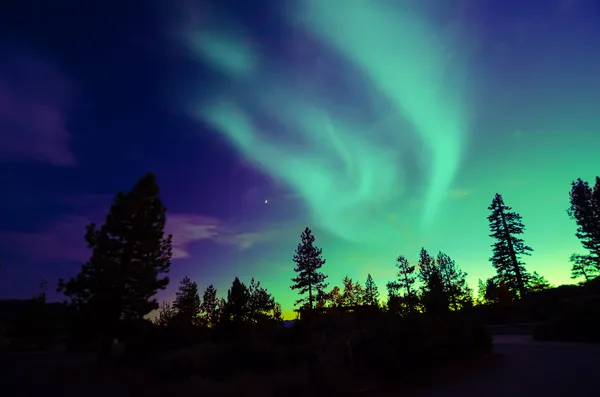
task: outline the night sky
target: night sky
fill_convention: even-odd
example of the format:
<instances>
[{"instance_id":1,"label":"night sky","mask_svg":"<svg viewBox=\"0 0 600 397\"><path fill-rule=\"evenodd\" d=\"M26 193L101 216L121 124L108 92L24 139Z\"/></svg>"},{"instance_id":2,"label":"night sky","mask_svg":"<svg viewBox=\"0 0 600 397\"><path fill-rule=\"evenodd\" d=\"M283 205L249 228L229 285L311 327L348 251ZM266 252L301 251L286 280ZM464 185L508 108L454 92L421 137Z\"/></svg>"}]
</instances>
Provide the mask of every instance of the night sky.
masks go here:
<instances>
[{"instance_id":1,"label":"night sky","mask_svg":"<svg viewBox=\"0 0 600 397\"><path fill-rule=\"evenodd\" d=\"M0 5L0 187L0 298L32 296L43 278L48 280L50 300L62 299L54 290L58 278L74 276L89 255L83 237L85 224L103 219L116 192L130 188L143 173L155 171L168 212L167 230L175 236L170 288L158 296L169 301L179 280L188 274L203 289L212 282L223 295L234 277L259 279L289 313L296 295L289 287L293 271L292 255L304 226L311 226L327 261L323 268L333 286L346 275L363 282L370 272L383 295L385 283L395 276L395 259L400 253L415 261L421 247L448 253L468 274L469 285L493 275L487 209L496 191L522 216L526 227L525 242L535 250L525 264L555 284L570 283L569 255L580 250L573 221L567 217L569 183L579 177L589 181L600 173L600 2L592 0L396 0L150 1L10 0Z\"/></svg>"}]
</instances>

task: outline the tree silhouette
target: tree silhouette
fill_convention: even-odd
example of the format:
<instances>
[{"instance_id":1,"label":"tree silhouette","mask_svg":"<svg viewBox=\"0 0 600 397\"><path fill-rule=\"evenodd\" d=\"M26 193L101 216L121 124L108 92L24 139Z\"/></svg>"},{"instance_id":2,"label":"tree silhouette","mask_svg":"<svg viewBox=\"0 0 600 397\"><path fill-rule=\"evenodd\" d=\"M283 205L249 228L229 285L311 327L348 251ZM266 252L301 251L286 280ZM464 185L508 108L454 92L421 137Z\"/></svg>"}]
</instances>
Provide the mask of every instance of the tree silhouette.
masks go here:
<instances>
[{"instance_id":1,"label":"tree silhouette","mask_svg":"<svg viewBox=\"0 0 600 397\"><path fill-rule=\"evenodd\" d=\"M260 281L256 282L252 277L248 290L248 316L251 321L258 322L273 317L273 313L275 306L275 301L265 288L261 287Z\"/></svg>"},{"instance_id":2,"label":"tree silhouette","mask_svg":"<svg viewBox=\"0 0 600 397\"><path fill-rule=\"evenodd\" d=\"M454 260L453 260L446 254L440 251L436 260L442 282L452 310L457 310L466 305L470 305L472 302L472 291L468 286L466 282L467 273L466 273L459 269Z\"/></svg>"},{"instance_id":3,"label":"tree silhouette","mask_svg":"<svg viewBox=\"0 0 600 397\"><path fill-rule=\"evenodd\" d=\"M294 271L299 275L291 280L294 284L291 287L292 290L299 290L300 295L308 295L297 300L295 304L302 304L311 311L314 307L315 300L320 296L323 296L328 284L324 280L328 277L319 271L326 260L322 258L322 250L314 245L315 238L310 230L307 226L301 235L301 244L299 244L294 255L293 260L296 264Z\"/></svg>"},{"instance_id":4,"label":"tree silhouette","mask_svg":"<svg viewBox=\"0 0 600 397\"><path fill-rule=\"evenodd\" d=\"M577 227L576 235L584 248L589 252L585 255L573 255L571 259L573 263L572 275L576 277L585 277L587 281L590 276L596 276L600 271L600 177L596 177L596 181L593 190L586 181L578 179L572 183L570 195L570 207L567 212L571 219L575 220Z\"/></svg>"},{"instance_id":5,"label":"tree silhouette","mask_svg":"<svg viewBox=\"0 0 600 397\"><path fill-rule=\"evenodd\" d=\"M341 297L341 306L347 307L360 306L362 303L362 298L364 292L361 285L353 281L350 277L346 275L342 281L343 287L343 291Z\"/></svg>"},{"instance_id":6,"label":"tree silhouette","mask_svg":"<svg viewBox=\"0 0 600 397\"><path fill-rule=\"evenodd\" d=\"M431 275L437 272L435 260L425 249L426 248L422 248L419 255L418 266L418 277L422 284L425 289L430 282Z\"/></svg>"},{"instance_id":7,"label":"tree silhouette","mask_svg":"<svg viewBox=\"0 0 600 397\"><path fill-rule=\"evenodd\" d=\"M407 296L413 296L415 291L413 289L413 285L416 280L415 265L411 266L407 258L401 255L397 258L396 262L396 266L398 270L396 283L397 283L399 288L404 290Z\"/></svg>"},{"instance_id":8,"label":"tree silhouette","mask_svg":"<svg viewBox=\"0 0 600 397\"><path fill-rule=\"evenodd\" d=\"M94 223L87 226L85 238L92 251L92 255L89 261L83 265L79 274L67 282L60 280L58 290L67 296L80 313L87 312L87 319L93 323L93 328L103 336L105 343L114 337L120 320L136 320L158 308L158 302L151 298L160 290L165 289L169 282L169 278L160 276L169 271L171 255L171 236L164 237L166 210L159 197L159 189L154 174L147 174L138 181L131 191L117 193L104 224L98 229Z\"/></svg>"},{"instance_id":9,"label":"tree silhouette","mask_svg":"<svg viewBox=\"0 0 600 397\"><path fill-rule=\"evenodd\" d=\"M417 275L415 270L415 266L411 266L409 262L405 257L401 255L396 259L396 266L398 270L397 275L397 279L386 284L388 299L387 305L390 312L404 315L416 312L418 301L418 297L413 287L416 280Z\"/></svg>"},{"instance_id":10,"label":"tree silhouette","mask_svg":"<svg viewBox=\"0 0 600 397\"><path fill-rule=\"evenodd\" d=\"M531 275L527 287L528 291L537 292L549 289L553 287L544 277L540 275L535 271Z\"/></svg>"},{"instance_id":11,"label":"tree silhouette","mask_svg":"<svg viewBox=\"0 0 600 397\"><path fill-rule=\"evenodd\" d=\"M235 322L241 322L247 320L250 308L249 307L250 293L246 285L237 278L236 276L231 287L227 293L227 300L225 304L224 315L226 320L231 320Z\"/></svg>"},{"instance_id":12,"label":"tree silhouette","mask_svg":"<svg viewBox=\"0 0 600 397\"><path fill-rule=\"evenodd\" d=\"M497 272L499 280L503 282L513 295L518 295L522 298L525 294L529 276L520 257L523 255L529 255L533 251L531 247L525 245L523 239L517 237L523 233L525 228L520 215L512 210L512 208L504 204L503 197L497 193L488 209L492 212L488 217L491 232L490 237L496 240L492 246L493 250L493 254L490 260Z\"/></svg>"},{"instance_id":13,"label":"tree silhouette","mask_svg":"<svg viewBox=\"0 0 600 397\"><path fill-rule=\"evenodd\" d=\"M496 303L498 300L498 286L494 278L488 278L485 282L479 279L478 284L478 301L483 304Z\"/></svg>"},{"instance_id":14,"label":"tree silhouette","mask_svg":"<svg viewBox=\"0 0 600 397\"><path fill-rule=\"evenodd\" d=\"M189 277L185 276L181 281L176 294L176 298L173 304L173 308L176 314L175 315L178 321L182 325L189 326L198 324L201 307L201 302L198 290L197 283L192 281Z\"/></svg>"},{"instance_id":15,"label":"tree silhouette","mask_svg":"<svg viewBox=\"0 0 600 397\"><path fill-rule=\"evenodd\" d=\"M489 303L494 303L499 301L499 290L500 286L496 279L493 276L492 278L488 278L485 285L484 296L485 300Z\"/></svg>"},{"instance_id":16,"label":"tree silhouette","mask_svg":"<svg viewBox=\"0 0 600 397\"><path fill-rule=\"evenodd\" d=\"M574 279L584 278L585 282L588 282L596 277L600 274L600 270L598 267L598 263L593 256L589 255L572 254L569 260L572 263L571 278Z\"/></svg>"},{"instance_id":17,"label":"tree silhouette","mask_svg":"<svg viewBox=\"0 0 600 397\"><path fill-rule=\"evenodd\" d=\"M422 299L426 312L431 313L442 313L448 311L449 307L449 303L448 298L440 272L434 268L429 275L426 283L423 288Z\"/></svg>"},{"instance_id":18,"label":"tree silhouette","mask_svg":"<svg viewBox=\"0 0 600 397\"><path fill-rule=\"evenodd\" d=\"M217 291L215 287L211 284L204 290L201 306L200 314L202 318L205 325L209 327L213 327L217 325L218 319L218 304Z\"/></svg>"},{"instance_id":19,"label":"tree silhouette","mask_svg":"<svg viewBox=\"0 0 600 397\"><path fill-rule=\"evenodd\" d=\"M283 324L283 314L281 306L278 302L276 302L274 303L273 312L273 318L281 327Z\"/></svg>"},{"instance_id":20,"label":"tree silhouette","mask_svg":"<svg viewBox=\"0 0 600 397\"><path fill-rule=\"evenodd\" d=\"M163 301L158 309L158 313L154 321L156 325L163 327L167 327L171 324L176 313L172 306L169 302Z\"/></svg>"},{"instance_id":21,"label":"tree silhouette","mask_svg":"<svg viewBox=\"0 0 600 397\"><path fill-rule=\"evenodd\" d=\"M327 299L329 307L339 307L343 306L343 300L341 291L339 287L338 286L334 286L331 291L327 294Z\"/></svg>"},{"instance_id":22,"label":"tree silhouette","mask_svg":"<svg viewBox=\"0 0 600 397\"><path fill-rule=\"evenodd\" d=\"M365 284L364 292L362 301L364 305L376 307L380 306L379 305L379 294L377 286L372 278L371 274L368 274Z\"/></svg>"},{"instance_id":23,"label":"tree silhouette","mask_svg":"<svg viewBox=\"0 0 600 397\"><path fill-rule=\"evenodd\" d=\"M510 306L513 302L513 295L509 288L508 287L504 282L505 281L500 281L497 285L497 300L500 305L505 307Z\"/></svg>"}]
</instances>

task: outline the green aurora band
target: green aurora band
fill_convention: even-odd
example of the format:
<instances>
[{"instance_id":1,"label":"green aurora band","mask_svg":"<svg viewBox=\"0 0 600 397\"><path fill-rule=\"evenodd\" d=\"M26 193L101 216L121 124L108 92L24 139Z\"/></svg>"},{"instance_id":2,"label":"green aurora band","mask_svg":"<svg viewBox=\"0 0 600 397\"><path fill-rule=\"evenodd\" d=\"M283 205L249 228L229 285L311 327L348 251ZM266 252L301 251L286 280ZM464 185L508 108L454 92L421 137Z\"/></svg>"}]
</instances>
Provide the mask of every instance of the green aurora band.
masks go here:
<instances>
[{"instance_id":1,"label":"green aurora band","mask_svg":"<svg viewBox=\"0 0 600 397\"><path fill-rule=\"evenodd\" d=\"M457 55L460 51L431 27L422 13L415 8L386 6L385 2L328 0L299 2L289 22L318 39L320 43L355 68L369 82L363 100L372 98L367 116L338 101L328 99L317 82L297 78L291 73L268 64L268 60L239 36L219 34L215 29L192 30L187 36L189 48L226 78L215 95L195 108L194 115L225 135L244 156L274 179L291 187L305 202L316 226L348 241L387 243L409 238L410 234L397 224L396 219L420 218L423 227L431 225L443 199L447 195L459 166L468 130L468 112L464 104L464 68ZM420 185L416 197L412 183L416 170L406 166L407 152L417 158L425 176L419 176ZM419 214L414 214L414 209L400 207L401 199L407 195L423 203Z\"/></svg>"}]
</instances>

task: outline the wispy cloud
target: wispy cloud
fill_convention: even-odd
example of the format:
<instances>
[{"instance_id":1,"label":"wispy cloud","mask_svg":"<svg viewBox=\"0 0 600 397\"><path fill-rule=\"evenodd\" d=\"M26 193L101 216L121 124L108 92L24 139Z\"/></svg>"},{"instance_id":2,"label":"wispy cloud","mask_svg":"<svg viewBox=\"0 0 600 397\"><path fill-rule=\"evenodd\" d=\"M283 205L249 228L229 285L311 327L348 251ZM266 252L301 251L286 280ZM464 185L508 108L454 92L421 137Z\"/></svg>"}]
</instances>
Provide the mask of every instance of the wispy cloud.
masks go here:
<instances>
[{"instance_id":1,"label":"wispy cloud","mask_svg":"<svg viewBox=\"0 0 600 397\"><path fill-rule=\"evenodd\" d=\"M272 239L276 234L274 231L239 231L240 227L230 227L214 217L210 217L194 214L173 214L168 217L166 228L166 232L173 235L173 259L190 257L188 250L191 244L204 240L211 240L219 244L234 246L242 249L246 249L251 247L258 243L266 242Z\"/></svg>"},{"instance_id":2,"label":"wispy cloud","mask_svg":"<svg viewBox=\"0 0 600 397\"><path fill-rule=\"evenodd\" d=\"M29 260L55 262L84 262L89 258L91 253L84 240L85 226L93 221L98 220L98 216L64 215L54 221L44 224L37 230L29 232L15 232L3 233L0 237L8 249L22 258ZM231 246L241 249L247 249L259 243L266 242L277 236L277 230L268 230L263 232L248 230L228 226L216 218L194 214L172 214L168 216L165 232L173 235L173 259L183 259L191 256L189 251L192 245L200 241L212 241L217 244Z\"/></svg>"},{"instance_id":3,"label":"wispy cloud","mask_svg":"<svg viewBox=\"0 0 600 397\"><path fill-rule=\"evenodd\" d=\"M71 135L67 128L67 111L73 99L72 87L56 68L46 61L22 49L0 47L2 54L0 61L0 160L11 161L34 160L60 166L74 165L76 161L70 147Z\"/></svg>"}]
</instances>

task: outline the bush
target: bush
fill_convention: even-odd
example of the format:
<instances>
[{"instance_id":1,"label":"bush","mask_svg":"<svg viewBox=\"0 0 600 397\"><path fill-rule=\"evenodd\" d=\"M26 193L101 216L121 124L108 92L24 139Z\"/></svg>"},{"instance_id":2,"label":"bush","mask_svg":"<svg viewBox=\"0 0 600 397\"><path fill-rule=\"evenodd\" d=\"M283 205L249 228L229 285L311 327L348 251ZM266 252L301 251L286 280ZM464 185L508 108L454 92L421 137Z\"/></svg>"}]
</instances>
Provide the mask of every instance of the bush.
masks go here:
<instances>
[{"instance_id":1,"label":"bush","mask_svg":"<svg viewBox=\"0 0 600 397\"><path fill-rule=\"evenodd\" d=\"M534 338L543 341L554 341L585 342L600 343L600 296L596 295L578 299L571 302L563 310L558 317L540 325L534 331Z\"/></svg>"}]
</instances>

